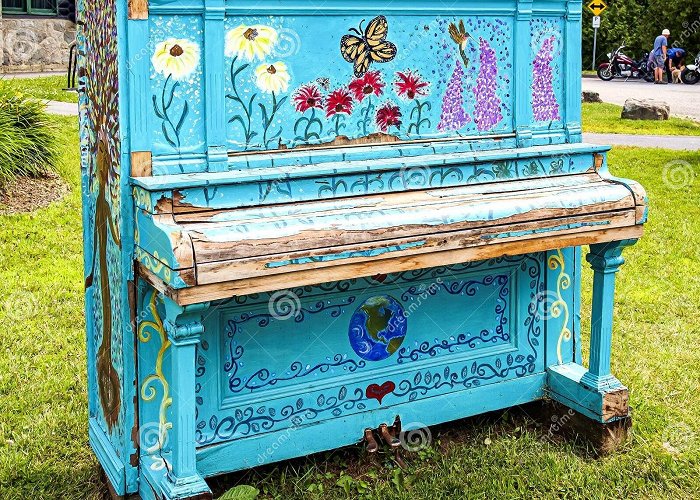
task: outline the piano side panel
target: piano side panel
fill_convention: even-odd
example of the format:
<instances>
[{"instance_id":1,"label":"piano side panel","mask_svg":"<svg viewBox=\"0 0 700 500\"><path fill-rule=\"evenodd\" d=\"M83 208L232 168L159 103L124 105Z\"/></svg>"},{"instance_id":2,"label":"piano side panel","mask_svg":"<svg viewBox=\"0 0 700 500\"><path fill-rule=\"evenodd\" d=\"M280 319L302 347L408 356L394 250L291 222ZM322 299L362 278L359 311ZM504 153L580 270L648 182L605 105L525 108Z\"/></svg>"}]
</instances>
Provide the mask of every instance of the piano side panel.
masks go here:
<instances>
[{"instance_id":1,"label":"piano side panel","mask_svg":"<svg viewBox=\"0 0 700 500\"><path fill-rule=\"evenodd\" d=\"M133 309L130 278L132 271L131 205L129 195L126 134L123 96L129 91L122 85L127 63L125 29L126 21L126 3L120 0L81 0L78 5L79 32L78 36L79 58L81 165L85 272L85 305L88 375L90 441L115 491L120 495L136 491L138 475L133 429L135 414L133 406L135 360L130 326Z\"/></svg>"}]
</instances>

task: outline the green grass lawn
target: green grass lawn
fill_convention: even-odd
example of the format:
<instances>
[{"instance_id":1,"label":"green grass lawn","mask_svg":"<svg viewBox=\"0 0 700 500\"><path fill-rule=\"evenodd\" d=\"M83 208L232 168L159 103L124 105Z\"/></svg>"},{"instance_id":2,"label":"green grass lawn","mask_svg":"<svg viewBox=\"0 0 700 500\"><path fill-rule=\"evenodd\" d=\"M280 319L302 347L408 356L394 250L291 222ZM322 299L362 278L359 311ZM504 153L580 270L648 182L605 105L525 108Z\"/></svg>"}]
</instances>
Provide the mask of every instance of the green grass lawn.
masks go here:
<instances>
[{"instance_id":1,"label":"green grass lawn","mask_svg":"<svg viewBox=\"0 0 700 500\"><path fill-rule=\"evenodd\" d=\"M666 121L660 121L624 120L620 118L622 107L617 105L606 103L583 103L583 132L603 133L669 135L687 135L700 136L700 123L691 120L673 117Z\"/></svg>"},{"instance_id":2,"label":"green grass lawn","mask_svg":"<svg viewBox=\"0 0 700 500\"><path fill-rule=\"evenodd\" d=\"M388 460L367 458L357 447L293 461L234 476L229 481L257 486L266 497L326 499L365 496L369 498L432 499L461 497L498 498L696 498L700 497L700 353L697 347L700 330L697 311L700 307L700 154L617 148L609 157L615 174L639 179L648 189L652 211L647 233L638 245L626 251L628 262L620 273L614 342L613 372L630 387L635 427L630 442L617 454L597 461L576 444L549 442L545 431L510 413L502 418L478 418L459 423L447 434L435 430L435 446L409 458L408 471L387 467ZM82 294L81 217L77 143L75 119L59 119L65 145L60 171L74 189L66 199L32 215L0 216L0 476L0 498L96 498L103 494L98 466L88 446ZM663 166L674 160L688 161L690 166L672 176ZM689 182L673 187L663 181L671 177ZM590 290L590 271L583 289ZM584 318L590 305L586 294Z\"/></svg>"},{"instance_id":3,"label":"green grass lawn","mask_svg":"<svg viewBox=\"0 0 700 500\"><path fill-rule=\"evenodd\" d=\"M0 85L6 85L20 92L39 99L76 103L78 102L78 96L77 92L63 90L67 85L67 76L55 76L35 78L3 78L0 74Z\"/></svg>"}]
</instances>

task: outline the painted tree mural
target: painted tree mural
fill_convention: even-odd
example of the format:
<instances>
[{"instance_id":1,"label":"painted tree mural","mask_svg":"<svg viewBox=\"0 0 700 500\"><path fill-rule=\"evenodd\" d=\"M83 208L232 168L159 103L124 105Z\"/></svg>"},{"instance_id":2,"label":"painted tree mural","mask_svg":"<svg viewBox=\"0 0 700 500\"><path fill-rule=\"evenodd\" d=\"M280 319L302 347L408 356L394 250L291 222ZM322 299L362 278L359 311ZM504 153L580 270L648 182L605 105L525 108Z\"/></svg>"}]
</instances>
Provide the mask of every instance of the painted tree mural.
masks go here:
<instances>
[{"instance_id":1,"label":"painted tree mural","mask_svg":"<svg viewBox=\"0 0 700 500\"><path fill-rule=\"evenodd\" d=\"M494 127L502 120L503 116L501 110L501 100L496 93L498 85L497 83L498 69L496 54L494 50L485 39L480 38L480 68L475 87L473 90L476 102L474 112L474 119L479 131L485 131L490 130Z\"/></svg>"},{"instance_id":2,"label":"painted tree mural","mask_svg":"<svg viewBox=\"0 0 700 500\"><path fill-rule=\"evenodd\" d=\"M555 37L552 36L545 39L533 62L533 73L532 94L533 114L535 121L553 121L560 120L559 104L556 97L553 87L553 74L552 63L554 56L554 49Z\"/></svg>"},{"instance_id":3,"label":"painted tree mural","mask_svg":"<svg viewBox=\"0 0 700 500\"><path fill-rule=\"evenodd\" d=\"M460 129L472 120L464 109L463 102L464 75L465 75L463 66L461 60L456 60L455 68L448 83L447 89L443 97L441 117L438 127L438 131L455 130Z\"/></svg>"}]
</instances>

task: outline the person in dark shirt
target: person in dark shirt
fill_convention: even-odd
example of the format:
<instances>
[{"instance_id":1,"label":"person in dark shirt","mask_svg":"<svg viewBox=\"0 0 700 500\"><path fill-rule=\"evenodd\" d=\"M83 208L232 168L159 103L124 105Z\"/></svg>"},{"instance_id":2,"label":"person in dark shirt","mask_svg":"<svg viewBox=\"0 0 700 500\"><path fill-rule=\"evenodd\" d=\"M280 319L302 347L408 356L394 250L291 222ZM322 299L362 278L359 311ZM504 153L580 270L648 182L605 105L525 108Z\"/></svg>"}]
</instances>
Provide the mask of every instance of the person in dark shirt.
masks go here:
<instances>
[{"instance_id":1,"label":"person in dark shirt","mask_svg":"<svg viewBox=\"0 0 700 500\"><path fill-rule=\"evenodd\" d=\"M667 50L667 58L666 65L667 81L672 83L673 79L673 73L674 69L681 70L685 63L685 59L687 52L682 48L678 48L672 47Z\"/></svg>"}]
</instances>

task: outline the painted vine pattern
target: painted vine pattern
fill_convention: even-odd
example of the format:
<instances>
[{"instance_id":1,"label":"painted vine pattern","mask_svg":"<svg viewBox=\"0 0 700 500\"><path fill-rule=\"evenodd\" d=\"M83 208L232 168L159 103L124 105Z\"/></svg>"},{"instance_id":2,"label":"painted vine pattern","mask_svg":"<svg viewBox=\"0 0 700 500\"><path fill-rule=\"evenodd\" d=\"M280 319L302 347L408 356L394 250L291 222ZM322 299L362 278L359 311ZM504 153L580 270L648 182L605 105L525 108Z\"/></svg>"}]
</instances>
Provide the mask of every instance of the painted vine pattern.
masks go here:
<instances>
[{"instance_id":1,"label":"painted vine pattern","mask_svg":"<svg viewBox=\"0 0 700 500\"><path fill-rule=\"evenodd\" d=\"M395 397L412 401L435 392L460 386L465 388L476 387L487 381L512 375L522 377L534 372L542 332L539 314L544 288L541 274L543 253L532 256L506 257L485 261L364 278L340 281L312 287L300 287L290 290L300 298L332 292L346 292L362 283L370 286L385 286L390 284L407 283L428 278L435 279L458 272L515 263L530 279L531 302L525 322L530 353L507 354L496 359L493 363L469 362L456 371L449 368L438 370L421 370L400 381L391 394ZM344 385L327 393L318 394L313 399L301 397L279 409L268 405L250 406L228 410L223 418L213 415L206 419L199 419L199 407L203 405L202 387L199 382L196 387L198 410L196 441L201 445L271 430L281 423L289 422L292 426L297 427L327 414L337 417L350 412L366 410L370 401L362 388ZM260 384L253 385L240 379L233 384L233 393L274 385L279 381L306 376L312 373L329 369L333 366L341 366L350 359L338 354L328 362L306 368L300 363L294 363L290 368L288 377L274 377L267 370L261 370L247 380L258 380ZM227 327L227 337L232 338L240 321L256 321L263 326L268 325L272 315L266 313L243 314ZM269 301L270 293L232 298L221 305L252 305ZM315 309L305 308L295 319L327 310L339 315L341 306L354 302L354 297L352 301L333 305L318 301ZM234 346L229 351L225 369L236 374L238 360L243 356L243 346ZM493 275L483 281L501 284L499 302L507 297L509 276L505 275ZM460 293L476 285L470 281L445 284L445 290ZM197 377L202 378L206 372L206 358L198 355ZM506 320L504 316L495 328L503 328ZM407 294L423 292L418 286ZM434 347L436 351L444 346L439 341ZM498 314L506 307L499 303ZM362 368L357 361L352 370ZM424 350L429 356L431 348ZM204 343L202 347L206 350L208 346Z\"/></svg>"}]
</instances>

